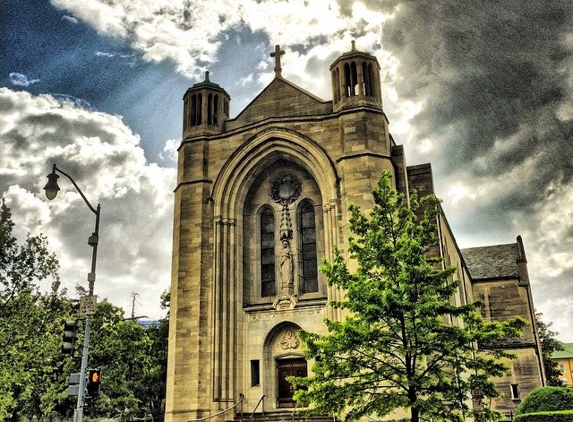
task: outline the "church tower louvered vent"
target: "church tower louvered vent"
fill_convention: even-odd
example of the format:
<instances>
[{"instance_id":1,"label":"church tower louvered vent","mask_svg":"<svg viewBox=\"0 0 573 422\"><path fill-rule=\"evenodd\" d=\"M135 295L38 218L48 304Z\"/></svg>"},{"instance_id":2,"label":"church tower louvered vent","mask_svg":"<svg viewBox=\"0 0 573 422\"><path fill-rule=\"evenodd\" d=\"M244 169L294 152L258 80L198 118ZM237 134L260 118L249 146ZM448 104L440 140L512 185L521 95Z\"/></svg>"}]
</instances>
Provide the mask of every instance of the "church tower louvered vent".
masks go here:
<instances>
[{"instance_id":1,"label":"church tower louvered vent","mask_svg":"<svg viewBox=\"0 0 573 422\"><path fill-rule=\"evenodd\" d=\"M205 72L205 81L195 84L187 90L183 98L184 103L183 124L183 138L221 133L223 130L223 122L229 118L230 95L217 84L210 81L209 76L209 72Z\"/></svg>"},{"instance_id":2,"label":"church tower louvered vent","mask_svg":"<svg viewBox=\"0 0 573 422\"><path fill-rule=\"evenodd\" d=\"M370 54L356 50L354 41L352 41L352 46L351 51L345 53L341 56L330 66L334 109L336 111L347 108L351 108L361 106L372 106L381 109L382 107L380 81L380 67L376 57Z\"/></svg>"}]
</instances>

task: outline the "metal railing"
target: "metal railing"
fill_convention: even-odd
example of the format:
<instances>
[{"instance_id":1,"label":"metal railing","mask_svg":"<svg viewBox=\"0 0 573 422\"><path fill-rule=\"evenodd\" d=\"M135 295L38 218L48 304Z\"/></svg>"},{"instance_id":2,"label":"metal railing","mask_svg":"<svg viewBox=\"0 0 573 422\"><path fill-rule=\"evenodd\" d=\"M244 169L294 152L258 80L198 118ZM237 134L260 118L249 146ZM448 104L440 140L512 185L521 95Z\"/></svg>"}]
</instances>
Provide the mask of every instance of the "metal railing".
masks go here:
<instances>
[{"instance_id":1,"label":"metal railing","mask_svg":"<svg viewBox=\"0 0 573 422\"><path fill-rule=\"evenodd\" d=\"M215 417L228 412L236 408L238 405L243 403L244 399L243 393L239 394L239 401L232 406L228 408L211 415L196 419L189 419L184 422L199 422L207 420Z\"/></svg>"},{"instance_id":2,"label":"metal railing","mask_svg":"<svg viewBox=\"0 0 573 422\"><path fill-rule=\"evenodd\" d=\"M295 405L291 414L291 420L294 421L295 419L295 417L299 404L298 400Z\"/></svg>"},{"instance_id":3,"label":"metal railing","mask_svg":"<svg viewBox=\"0 0 573 422\"><path fill-rule=\"evenodd\" d=\"M262 407L262 415L264 415L264 398L267 397L263 394L259 400L255 407L251 413L249 417L249 419L253 419L253 417L256 411L261 403L263 404Z\"/></svg>"}]
</instances>

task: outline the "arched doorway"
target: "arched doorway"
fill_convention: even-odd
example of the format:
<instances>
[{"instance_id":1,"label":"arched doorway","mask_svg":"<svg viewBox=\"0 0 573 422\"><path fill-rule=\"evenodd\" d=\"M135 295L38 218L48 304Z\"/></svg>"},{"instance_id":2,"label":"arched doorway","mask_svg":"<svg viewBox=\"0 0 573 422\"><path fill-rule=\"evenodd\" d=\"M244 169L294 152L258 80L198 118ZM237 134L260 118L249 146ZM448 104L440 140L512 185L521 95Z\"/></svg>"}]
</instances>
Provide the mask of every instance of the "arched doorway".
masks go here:
<instances>
[{"instance_id":1,"label":"arched doorway","mask_svg":"<svg viewBox=\"0 0 573 422\"><path fill-rule=\"evenodd\" d=\"M308 375L308 365L303 353L300 340L297 335L297 331L301 329L299 326L291 322L282 322L274 327L269 333L265 342L265 351L266 363L269 368L269 380L267 392L267 397L275 403L277 408L291 408L296 406L293 397L295 391L293 386L287 379L292 376L299 377Z\"/></svg>"},{"instance_id":2,"label":"arched doorway","mask_svg":"<svg viewBox=\"0 0 573 422\"><path fill-rule=\"evenodd\" d=\"M278 391L278 395L277 399L278 407L294 407L295 403L293 397L295 390L292 384L288 381L288 377L294 376L295 377L305 377L308 375L307 362L305 358L287 358L285 359L277 359Z\"/></svg>"}]
</instances>

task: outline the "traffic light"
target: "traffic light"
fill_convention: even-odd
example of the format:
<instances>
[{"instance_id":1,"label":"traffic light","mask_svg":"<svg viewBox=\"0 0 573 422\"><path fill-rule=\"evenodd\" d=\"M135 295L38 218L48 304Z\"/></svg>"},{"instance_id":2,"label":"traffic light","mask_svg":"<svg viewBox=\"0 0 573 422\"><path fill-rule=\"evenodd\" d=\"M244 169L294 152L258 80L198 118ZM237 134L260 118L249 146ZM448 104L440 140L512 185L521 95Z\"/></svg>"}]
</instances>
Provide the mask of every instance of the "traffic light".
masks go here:
<instances>
[{"instance_id":1,"label":"traffic light","mask_svg":"<svg viewBox=\"0 0 573 422\"><path fill-rule=\"evenodd\" d=\"M86 389L87 391L87 395L93 397L100 393L101 383L101 375L99 369L88 369L88 380Z\"/></svg>"},{"instance_id":2,"label":"traffic light","mask_svg":"<svg viewBox=\"0 0 573 422\"><path fill-rule=\"evenodd\" d=\"M67 354L73 354L75 349L75 345L76 337L78 330L78 320L70 320L64 322L63 343L61 349L62 353Z\"/></svg>"}]
</instances>

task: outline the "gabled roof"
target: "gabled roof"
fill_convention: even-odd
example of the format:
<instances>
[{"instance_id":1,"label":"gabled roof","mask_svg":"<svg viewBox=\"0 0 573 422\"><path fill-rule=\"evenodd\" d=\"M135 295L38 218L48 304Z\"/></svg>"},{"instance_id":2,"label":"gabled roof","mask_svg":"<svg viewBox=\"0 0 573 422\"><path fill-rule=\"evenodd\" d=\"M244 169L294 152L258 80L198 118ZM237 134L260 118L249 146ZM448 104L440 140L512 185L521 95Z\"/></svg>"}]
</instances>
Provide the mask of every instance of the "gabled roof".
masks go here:
<instances>
[{"instance_id":1,"label":"gabled roof","mask_svg":"<svg viewBox=\"0 0 573 422\"><path fill-rule=\"evenodd\" d=\"M269 85L234 119L230 120L229 123L234 126L256 122L260 121L262 115L266 119L276 117L287 117L308 116L332 113L332 101L323 101L317 97L303 89L281 77L275 77Z\"/></svg>"},{"instance_id":2,"label":"gabled roof","mask_svg":"<svg viewBox=\"0 0 573 422\"><path fill-rule=\"evenodd\" d=\"M474 280L485 279L508 278L519 278L519 270L517 262L520 257L517 243L511 244L506 244L462 249L461 252L469 270L471 276Z\"/></svg>"}]
</instances>

